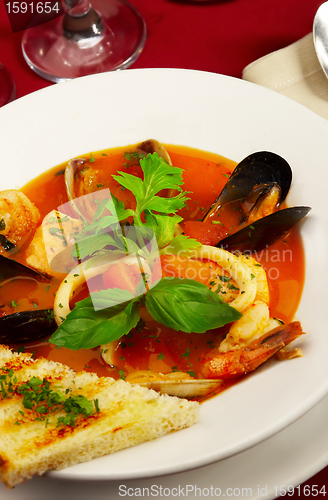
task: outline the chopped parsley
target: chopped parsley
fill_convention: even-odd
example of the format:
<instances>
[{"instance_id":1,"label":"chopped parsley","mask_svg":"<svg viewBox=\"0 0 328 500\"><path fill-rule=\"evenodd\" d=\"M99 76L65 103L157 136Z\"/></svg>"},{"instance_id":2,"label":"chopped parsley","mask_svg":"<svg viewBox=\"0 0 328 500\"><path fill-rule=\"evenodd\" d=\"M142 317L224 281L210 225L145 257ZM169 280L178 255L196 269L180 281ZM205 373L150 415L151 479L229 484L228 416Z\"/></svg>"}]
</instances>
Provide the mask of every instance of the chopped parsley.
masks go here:
<instances>
[{"instance_id":1,"label":"chopped parsley","mask_svg":"<svg viewBox=\"0 0 328 500\"><path fill-rule=\"evenodd\" d=\"M64 175L65 171L65 169L62 169L60 170L54 174L55 176Z\"/></svg>"},{"instance_id":2,"label":"chopped parsley","mask_svg":"<svg viewBox=\"0 0 328 500\"><path fill-rule=\"evenodd\" d=\"M229 282L231 279L232 278L224 275L220 275L222 276L218 276L221 281L224 282Z\"/></svg>"},{"instance_id":3,"label":"chopped parsley","mask_svg":"<svg viewBox=\"0 0 328 500\"><path fill-rule=\"evenodd\" d=\"M18 379L15 375L14 370L2 368L2 374L0 374L0 393L3 399L8 398L12 398L15 393L23 396L22 404L25 409L36 413L35 420L45 421L48 426L50 414L66 413L57 417L57 427L61 425L69 425L75 428L76 422L76 418L90 416L95 412L99 412L99 404L98 400L88 400L84 395L72 395L70 389L66 389L64 392L58 388L51 387L50 382L45 378L41 379L34 376L26 382L17 386ZM26 414L20 409L19 412L23 417ZM20 425L19 419L16 423L16 425Z\"/></svg>"},{"instance_id":4,"label":"chopped parsley","mask_svg":"<svg viewBox=\"0 0 328 500\"><path fill-rule=\"evenodd\" d=\"M181 355L181 357L185 357L186 358L190 356L190 348L186 348L185 352Z\"/></svg>"}]
</instances>

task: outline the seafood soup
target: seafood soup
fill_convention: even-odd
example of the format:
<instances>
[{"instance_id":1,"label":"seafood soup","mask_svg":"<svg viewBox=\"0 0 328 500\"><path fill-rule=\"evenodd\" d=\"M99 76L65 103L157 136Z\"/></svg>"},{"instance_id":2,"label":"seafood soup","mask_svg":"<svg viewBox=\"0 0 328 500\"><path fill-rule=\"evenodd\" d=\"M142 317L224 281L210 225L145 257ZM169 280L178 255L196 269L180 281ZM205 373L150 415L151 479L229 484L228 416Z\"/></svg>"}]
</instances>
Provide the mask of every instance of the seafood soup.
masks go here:
<instances>
[{"instance_id":1,"label":"seafood soup","mask_svg":"<svg viewBox=\"0 0 328 500\"><path fill-rule=\"evenodd\" d=\"M84 370L145 385L180 397L201 398L221 392L269 359L288 360L302 355L299 348L284 348L303 333L300 324L293 319L301 297L304 280L304 253L297 223L307 214L309 207L287 207L285 199L292 181L290 167L277 155L267 152L255 153L238 165L222 156L181 146L162 145L152 139L141 144L89 153L58 166L36 178L19 191L9 190L0 192L0 246L1 266L12 271L0 273L0 343L63 363L77 370ZM238 183L247 189L236 194Z\"/></svg>"}]
</instances>

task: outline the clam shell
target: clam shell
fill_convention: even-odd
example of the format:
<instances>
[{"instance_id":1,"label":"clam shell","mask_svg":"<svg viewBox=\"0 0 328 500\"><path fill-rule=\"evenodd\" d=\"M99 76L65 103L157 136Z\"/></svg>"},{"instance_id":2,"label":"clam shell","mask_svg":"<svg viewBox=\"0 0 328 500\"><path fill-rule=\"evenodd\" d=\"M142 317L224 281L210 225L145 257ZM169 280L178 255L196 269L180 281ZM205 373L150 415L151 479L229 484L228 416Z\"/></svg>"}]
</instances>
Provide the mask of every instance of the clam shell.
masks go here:
<instances>
[{"instance_id":1,"label":"clam shell","mask_svg":"<svg viewBox=\"0 0 328 500\"><path fill-rule=\"evenodd\" d=\"M141 386L146 387L162 394L188 399L193 399L199 397L205 396L213 392L221 386L222 381L218 379L214 380L210 379L189 379L184 380L156 380L138 383Z\"/></svg>"},{"instance_id":2,"label":"clam shell","mask_svg":"<svg viewBox=\"0 0 328 500\"><path fill-rule=\"evenodd\" d=\"M158 141L153 139L151 139L144 141L138 145L137 149L142 152L147 154L156 152L156 153L170 165L172 165L172 162L170 157L168 153L164 147Z\"/></svg>"}]
</instances>

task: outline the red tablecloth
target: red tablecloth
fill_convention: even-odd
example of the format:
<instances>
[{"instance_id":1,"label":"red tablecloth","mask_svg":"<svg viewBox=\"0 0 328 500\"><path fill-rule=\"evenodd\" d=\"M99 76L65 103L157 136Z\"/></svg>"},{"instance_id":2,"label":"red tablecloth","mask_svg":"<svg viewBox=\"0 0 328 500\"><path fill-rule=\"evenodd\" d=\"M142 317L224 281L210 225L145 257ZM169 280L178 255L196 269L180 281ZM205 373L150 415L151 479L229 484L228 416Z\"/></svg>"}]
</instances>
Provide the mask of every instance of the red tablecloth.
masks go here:
<instances>
[{"instance_id":1,"label":"red tablecloth","mask_svg":"<svg viewBox=\"0 0 328 500\"><path fill-rule=\"evenodd\" d=\"M170 67L203 70L224 74L240 78L244 67L251 62L266 54L286 46L302 37L311 31L315 12L323 0L220 0L214 1L160 0L131 0L146 20L148 35L147 41L143 52L131 68L160 67ZM16 82L18 99L24 95L52 84L33 73L26 64L22 56L20 44L22 33L12 33L5 9L5 2L0 0L0 60L11 72ZM308 485L317 485L318 490L328 483L328 467L304 483ZM293 498L310 498L302 494L295 494Z\"/></svg>"}]
</instances>

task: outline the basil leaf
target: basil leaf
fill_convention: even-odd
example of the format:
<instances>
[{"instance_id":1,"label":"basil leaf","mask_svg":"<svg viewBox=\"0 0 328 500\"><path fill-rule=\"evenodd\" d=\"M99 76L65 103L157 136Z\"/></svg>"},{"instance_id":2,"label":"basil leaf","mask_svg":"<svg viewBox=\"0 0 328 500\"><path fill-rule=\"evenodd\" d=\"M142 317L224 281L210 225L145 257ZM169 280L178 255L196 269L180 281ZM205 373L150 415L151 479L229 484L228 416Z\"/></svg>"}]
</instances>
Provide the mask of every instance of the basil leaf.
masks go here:
<instances>
[{"instance_id":1,"label":"basil leaf","mask_svg":"<svg viewBox=\"0 0 328 500\"><path fill-rule=\"evenodd\" d=\"M242 316L237 310L222 301L217 295L212 292L203 284L193 280L176 278L163 278L152 288L147 293L145 297L145 304L148 311L155 320L171 328L189 333L193 332L202 333L208 330L220 327L238 319Z\"/></svg>"},{"instance_id":2,"label":"basil leaf","mask_svg":"<svg viewBox=\"0 0 328 500\"><path fill-rule=\"evenodd\" d=\"M95 292L92 292L92 296L84 300L86 301L92 299L92 303L96 310L103 309L111 308L117 306L122 306L122 304L129 302L135 298L134 294L128 290L116 288L106 289Z\"/></svg>"},{"instance_id":3,"label":"basil leaf","mask_svg":"<svg viewBox=\"0 0 328 500\"><path fill-rule=\"evenodd\" d=\"M129 302L113 306L106 309L95 311L90 298L88 298L77 303L75 307L56 331L49 340L51 343L74 350L83 349L89 349L118 339L129 332L138 322L140 318L139 305L138 301L134 299Z\"/></svg>"}]
</instances>

